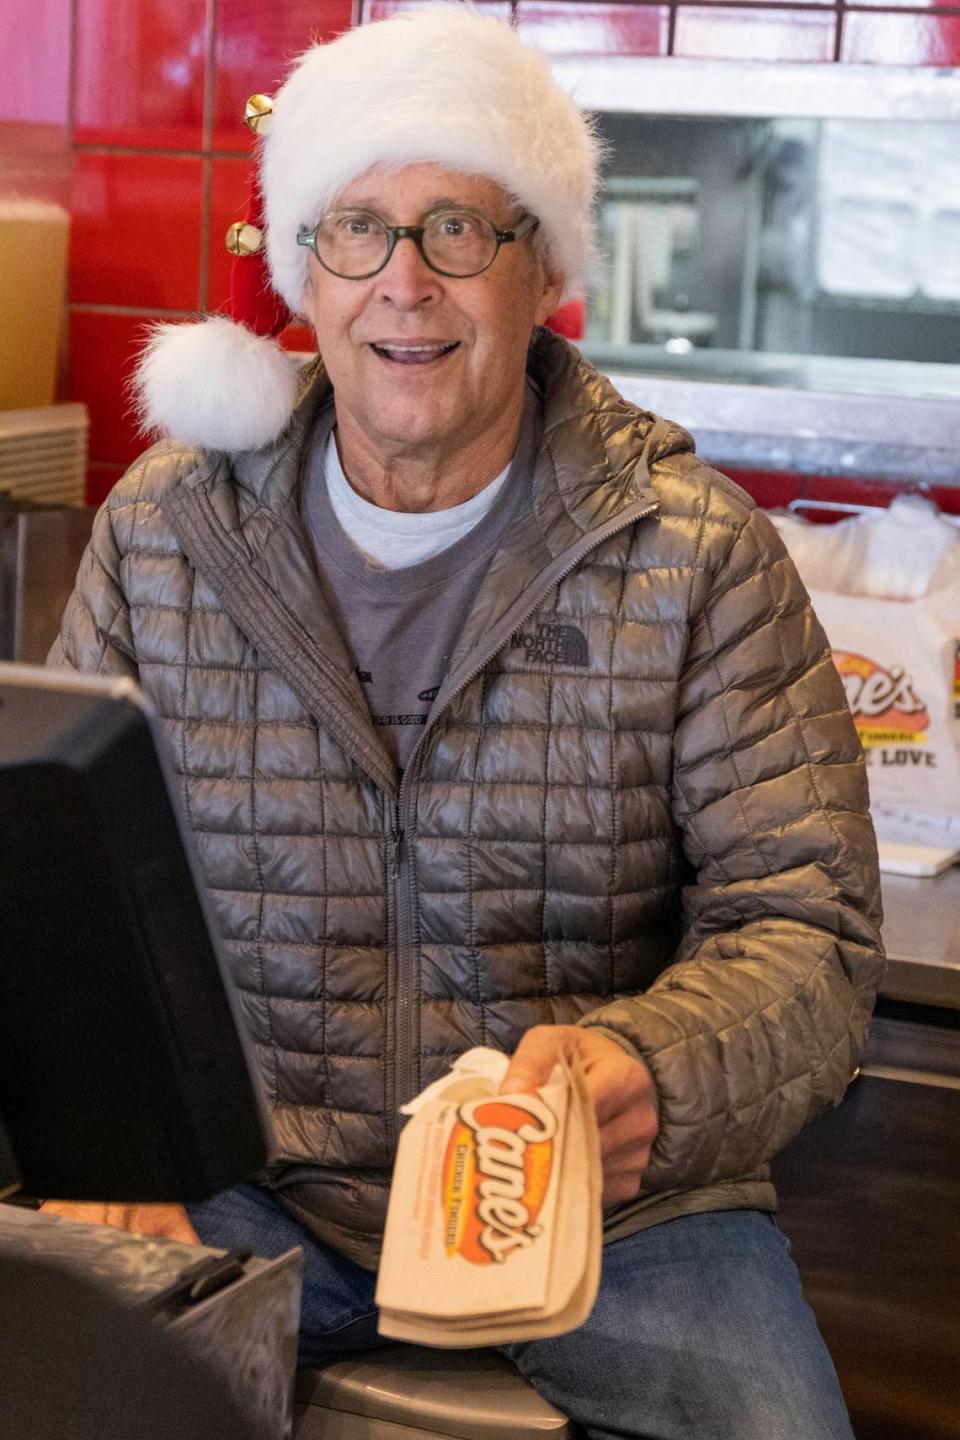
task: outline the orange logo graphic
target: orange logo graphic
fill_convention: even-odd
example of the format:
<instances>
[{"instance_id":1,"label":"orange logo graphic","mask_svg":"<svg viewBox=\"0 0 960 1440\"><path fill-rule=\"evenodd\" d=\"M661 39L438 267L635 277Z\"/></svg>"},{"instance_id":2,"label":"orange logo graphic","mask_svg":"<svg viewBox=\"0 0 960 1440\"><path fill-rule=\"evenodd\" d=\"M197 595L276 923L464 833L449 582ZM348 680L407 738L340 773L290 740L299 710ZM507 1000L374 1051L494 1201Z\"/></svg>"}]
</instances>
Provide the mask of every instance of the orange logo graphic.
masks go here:
<instances>
[{"instance_id":1,"label":"orange logo graphic","mask_svg":"<svg viewBox=\"0 0 960 1440\"><path fill-rule=\"evenodd\" d=\"M458 1254L471 1263L481 1265L504 1262L514 1250L532 1245L541 1232L536 1221L547 1193L552 1166L557 1117L538 1095L518 1095L504 1101L496 1097L470 1101L460 1106L458 1119L450 1136L444 1161L441 1197L446 1255Z\"/></svg>"},{"instance_id":2,"label":"orange logo graphic","mask_svg":"<svg viewBox=\"0 0 960 1440\"><path fill-rule=\"evenodd\" d=\"M926 743L929 715L925 703L915 690L912 678L901 665L894 665L888 670L866 657L855 653L833 650L833 658L841 677L846 697L863 745L867 747L896 743Z\"/></svg>"}]
</instances>

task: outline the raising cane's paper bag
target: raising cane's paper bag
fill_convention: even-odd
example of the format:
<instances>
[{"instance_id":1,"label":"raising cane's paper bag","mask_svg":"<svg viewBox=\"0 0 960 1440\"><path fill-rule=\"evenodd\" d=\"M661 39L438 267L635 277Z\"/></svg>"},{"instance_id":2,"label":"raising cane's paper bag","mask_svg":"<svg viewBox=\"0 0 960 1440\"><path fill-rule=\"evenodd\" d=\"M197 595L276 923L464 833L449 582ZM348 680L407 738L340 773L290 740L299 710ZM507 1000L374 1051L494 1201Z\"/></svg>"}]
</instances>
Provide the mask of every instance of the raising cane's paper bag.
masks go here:
<instances>
[{"instance_id":1,"label":"raising cane's paper bag","mask_svg":"<svg viewBox=\"0 0 960 1440\"><path fill-rule=\"evenodd\" d=\"M450 1348L484 1346L563 1333L580 1325L592 1310L599 1282L601 1243L601 1170L595 1117L579 1065L555 1067L548 1083L532 1094L496 1094L509 1062L505 1055L480 1047L459 1058L449 1076L431 1086L403 1109L411 1118L402 1133L393 1178L376 1294L380 1333L391 1338Z\"/></svg>"},{"instance_id":2,"label":"raising cane's paper bag","mask_svg":"<svg viewBox=\"0 0 960 1440\"><path fill-rule=\"evenodd\" d=\"M825 527L783 516L774 519L809 591L813 606L825 629L865 753L873 814L939 825L960 814L960 532L921 497L897 498L887 510Z\"/></svg>"},{"instance_id":3,"label":"raising cane's paper bag","mask_svg":"<svg viewBox=\"0 0 960 1440\"><path fill-rule=\"evenodd\" d=\"M903 817L960 815L960 585L914 601L867 600L815 592L810 596L831 642L832 651L865 754L873 810Z\"/></svg>"}]
</instances>

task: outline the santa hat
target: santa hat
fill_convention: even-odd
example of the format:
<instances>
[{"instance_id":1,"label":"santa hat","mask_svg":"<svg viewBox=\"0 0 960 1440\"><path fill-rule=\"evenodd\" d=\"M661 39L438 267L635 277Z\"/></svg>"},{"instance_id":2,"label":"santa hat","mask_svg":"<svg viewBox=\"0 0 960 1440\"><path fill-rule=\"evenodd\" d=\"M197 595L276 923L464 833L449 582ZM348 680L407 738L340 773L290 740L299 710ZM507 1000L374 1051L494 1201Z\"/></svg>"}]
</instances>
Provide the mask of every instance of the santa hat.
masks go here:
<instances>
[{"instance_id":1,"label":"santa hat","mask_svg":"<svg viewBox=\"0 0 960 1440\"><path fill-rule=\"evenodd\" d=\"M258 170L248 219L231 227L227 241L235 256L230 318L220 315L196 323L158 325L149 338L133 384L144 428L192 445L232 452L263 447L279 437L290 419L297 395L297 370L273 337L302 309L309 250L297 244L297 232L312 228L349 181L374 167L428 162L493 179L537 218L551 263L565 274L567 296L582 286L592 254L592 215L601 151L591 123L553 78L546 57L522 43L511 27L460 4L449 4L357 27L327 44L311 46L297 61L273 101L257 95L248 102L246 120L258 137Z\"/></svg>"}]
</instances>

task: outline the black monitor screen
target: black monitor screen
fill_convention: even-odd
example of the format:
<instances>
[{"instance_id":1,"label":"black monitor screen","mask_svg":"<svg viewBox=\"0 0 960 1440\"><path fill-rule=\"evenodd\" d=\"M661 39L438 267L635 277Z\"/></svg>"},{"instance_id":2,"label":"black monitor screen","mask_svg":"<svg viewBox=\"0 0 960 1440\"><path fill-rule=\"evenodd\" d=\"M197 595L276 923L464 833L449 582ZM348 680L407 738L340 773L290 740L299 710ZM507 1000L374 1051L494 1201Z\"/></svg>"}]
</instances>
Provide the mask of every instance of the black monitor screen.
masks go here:
<instances>
[{"instance_id":1,"label":"black monitor screen","mask_svg":"<svg viewBox=\"0 0 960 1440\"><path fill-rule=\"evenodd\" d=\"M96 679L29 667L0 665L0 1125L26 1194L46 1198L157 1201L198 1200L252 1175L268 1158L268 1130L186 830L156 721L136 687L126 680Z\"/></svg>"}]
</instances>

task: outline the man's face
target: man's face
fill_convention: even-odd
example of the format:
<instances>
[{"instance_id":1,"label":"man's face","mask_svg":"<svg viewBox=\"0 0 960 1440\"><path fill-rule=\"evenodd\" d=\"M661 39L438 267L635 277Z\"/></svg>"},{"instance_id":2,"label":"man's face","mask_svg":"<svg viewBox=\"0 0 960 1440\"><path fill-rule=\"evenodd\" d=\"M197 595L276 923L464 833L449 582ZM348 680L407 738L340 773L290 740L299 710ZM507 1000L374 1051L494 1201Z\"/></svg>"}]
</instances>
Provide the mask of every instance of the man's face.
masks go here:
<instances>
[{"instance_id":1,"label":"man's face","mask_svg":"<svg viewBox=\"0 0 960 1440\"><path fill-rule=\"evenodd\" d=\"M338 423L358 428L368 446L385 459L416 456L443 461L486 434L502 434L505 415L519 415L522 402L526 353L532 328L556 309L562 290L562 276L549 274L530 236L502 246L488 270L471 278L448 278L429 269L411 239L400 239L385 269L366 280L341 279L325 270L312 254L304 308L316 331L318 346L334 387ZM496 182L420 162L395 171L372 169L339 192L333 208L369 210L390 225L418 225L437 208L464 207L484 214L499 229L512 229L521 212ZM438 347L413 352L409 347Z\"/></svg>"}]
</instances>

